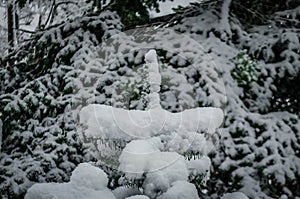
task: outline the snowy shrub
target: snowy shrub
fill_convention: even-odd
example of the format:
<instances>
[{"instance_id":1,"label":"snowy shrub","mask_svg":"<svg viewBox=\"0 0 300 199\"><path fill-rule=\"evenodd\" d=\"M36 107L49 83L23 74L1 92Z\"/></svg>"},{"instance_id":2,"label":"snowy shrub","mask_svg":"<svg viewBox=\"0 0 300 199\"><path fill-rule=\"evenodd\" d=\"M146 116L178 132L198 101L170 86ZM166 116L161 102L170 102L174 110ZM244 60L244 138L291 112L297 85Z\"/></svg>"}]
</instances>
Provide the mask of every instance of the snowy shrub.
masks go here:
<instances>
[{"instance_id":1,"label":"snowy shrub","mask_svg":"<svg viewBox=\"0 0 300 199\"><path fill-rule=\"evenodd\" d=\"M155 51L151 50L145 56L145 67L150 71L147 79L149 86L149 93L146 97L149 99L146 111L134 110L129 110L102 105L92 104L83 107L80 113L80 123L82 127L80 131L84 140L95 146L91 148L102 164L116 168L124 174L119 180L119 183L132 187L143 188L143 193L151 198L168 198L179 192L173 193L172 188L174 182L181 181L187 181L189 178L197 183L198 188L204 185L208 176L210 161L204 158L211 149L213 143L210 136L213 136L215 129L222 123L222 110L215 108L200 108L188 109L181 112L171 113L161 108L159 94L161 86L161 76L158 72L158 64ZM110 140L115 140L120 143L124 140L126 146L120 149L120 154L115 154L118 160L113 161L109 160L112 152L106 148L109 146L104 139ZM198 198L196 188L191 183L188 187L192 187L193 192L185 191L181 194L190 194ZM190 156L198 160L190 160Z\"/></svg>"},{"instance_id":2,"label":"snowy shrub","mask_svg":"<svg viewBox=\"0 0 300 199\"><path fill-rule=\"evenodd\" d=\"M1 108L8 117L5 118L4 145L8 147L4 152L1 160L5 166L3 182L1 182L2 190L13 190L2 192L4 197L12 196L14 191L15 197L22 197L28 187L37 182L60 182L67 181L71 172L77 164L83 161L90 160L90 156L76 134L74 115L86 103L106 103L118 107L127 107L136 108L136 101L141 101L144 97L137 96L128 106L117 92L118 88L122 90L128 79L123 75L132 73L137 77L143 77L134 71L134 64L142 64L146 50L133 54L131 53L125 54L125 59L115 61L116 55L120 58L119 54L115 54L110 44L97 46L102 34L103 38L107 38L114 33L118 33L120 27L114 15L109 13L103 13L98 17L86 17L53 27L44 33L39 33L31 43L26 44L24 48L31 46L36 46L29 54L24 54L20 50L15 57L22 60L12 69L2 69L1 74L5 77L1 83L5 89L1 97ZM186 41L182 38L174 54L166 55L173 64L180 63L181 67L175 70L169 65L165 65L162 77L167 76L166 81L169 88L163 92L162 106L173 112L179 112L189 107L193 108L197 103L202 104L220 106L223 102L222 90L215 93L218 97L205 98L200 95L208 96L212 87L217 85L213 79L218 75L204 66L202 70L193 68L186 68L187 64L182 64L181 56L196 60L189 52L189 46L185 45ZM112 141L108 145L111 153L103 152L112 158L117 157L125 146L120 140ZM200 89L200 84L195 84L195 89L191 85L195 82L194 78L203 78L202 83L207 92L200 93L195 102L190 96L196 89ZM120 175L110 168L105 168L109 176L110 186L115 188L119 183ZM208 133L199 137L200 144L207 142L210 147L217 137ZM16 170L12 173L21 173L24 180L14 184L16 180L9 175L13 162ZM143 32L149 39L161 38L160 34L152 35L153 30ZM120 43L127 49L135 46L124 45L123 41L130 41L130 37L126 36ZM196 144L194 149L181 151L182 155L186 156L194 150L198 150ZM104 52L111 54L110 61L100 55ZM175 34L171 42L178 43L180 36ZM10 159L18 150L24 155ZM203 148L202 155L207 153L211 147ZM174 143L170 142L168 147L177 147L174 139ZM155 45L160 49L163 42L159 41ZM29 172L28 165L30 161L33 169ZM102 31L96 27L103 27L109 31ZM167 138L171 141L175 138L174 134ZM172 47L167 47L167 52L175 49ZM188 51L184 52L180 46L184 46ZM175 97L174 102L170 103L171 96ZM200 77L199 73L209 73ZM13 76L17 76L14 81L10 81ZM133 84L140 83L132 79ZM201 49L197 48L195 50L201 53ZM194 157L200 156L202 154L195 154ZM192 175L198 175L195 170ZM189 142L193 142L191 135ZM152 192L150 186L147 191ZM183 82L182 87L177 87ZM132 63L132 55L135 56ZM170 41L166 36L165 40ZM181 71L179 75L175 73Z\"/></svg>"},{"instance_id":3,"label":"snowy shrub","mask_svg":"<svg viewBox=\"0 0 300 199\"><path fill-rule=\"evenodd\" d=\"M1 68L1 84L0 109L2 113L3 129L3 141L0 161L3 166L1 170L0 187L2 198L23 198L26 191L34 182L60 182L67 181L73 169L81 162L91 159L76 132L75 119L71 104L73 88L69 86L76 74L76 60L79 53L85 56L89 49L97 45L102 38L121 28L116 15L106 11L99 16L83 17L77 18L72 21L55 26L45 31L33 36L33 39L26 43L20 49L28 49L25 54L23 50L16 51L13 56L17 65L10 68Z\"/></svg>"},{"instance_id":4,"label":"snowy shrub","mask_svg":"<svg viewBox=\"0 0 300 199\"><path fill-rule=\"evenodd\" d=\"M233 78L237 81L238 85L242 87L245 87L254 81L258 79L258 75L257 73L259 69L257 66L257 63L256 65L255 60L251 59L247 53L247 51L242 51L236 55L235 68L233 69L232 74Z\"/></svg>"},{"instance_id":5,"label":"snowy shrub","mask_svg":"<svg viewBox=\"0 0 300 199\"><path fill-rule=\"evenodd\" d=\"M240 191L251 198L260 198L299 197L298 185L300 160L299 155L299 110L299 92L294 90L299 74L299 53L297 54L299 47L299 26L291 25L288 20L284 21L278 15L292 18L292 22L298 16L299 8L280 12L274 14L275 19L262 26L244 26L233 16L229 17L229 22L232 35L226 35L230 38L224 39L219 33L223 28L219 10L222 5L212 3L210 9L204 10L200 5L190 9L191 17L184 18L181 22L174 26L175 29L188 34L200 43L206 51L214 60L216 66L211 66L222 75L228 99L228 103L225 108L225 120L221 135L220 148L211 154L213 169L209 183L208 189L210 196L207 198L218 198L222 193ZM233 61L241 49L247 49L246 62L248 66L252 66L253 75L245 76L242 69L248 68L238 62ZM237 87L235 83L239 77L245 77L244 81L239 81ZM240 86L247 86L251 95L245 93L245 89ZM248 64L252 59L256 60L256 67L252 64ZM239 64L241 70L236 69ZM240 63L244 63L242 58Z\"/></svg>"},{"instance_id":6,"label":"snowy shrub","mask_svg":"<svg viewBox=\"0 0 300 199\"><path fill-rule=\"evenodd\" d=\"M177 113L172 113L162 109L159 103L158 93L160 89L160 84L161 80L158 74L158 64L155 51L152 50L145 55L145 64L150 71L148 79L150 92L147 96L149 100L148 106L149 112L136 110L127 111L129 110L109 106L93 104L83 107L80 113L80 122L84 127L81 132L84 140L95 143L95 151L100 163L106 165L101 154L111 155L109 150L104 151L103 145L108 148L107 143L95 138L103 138L115 140L126 140L125 147L121 148L121 153L118 158L119 165L118 169L123 175L119 178L118 183L125 185L131 185L131 190L134 190L134 185L141 189L141 193L151 198L180 198L185 197L198 198L196 186L187 182L189 175L195 176L200 175L204 178L210 166L210 162L208 157L196 160L185 160L183 155L190 151L199 152L199 155L204 156L210 151L212 143L209 136L205 138L202 132L207 131L207 134L214 134L216 128L221 124L223 116L222 111L217 108L196 108ZM65 184L38 184L29 189L26 198L32 198L41 196L46 194L58 197L72 197L74 196L66 193L64 189L71 189L78 187L97 190L109 183L105 176L101 178L100 183L94 182L96 179L94 173L100 173L95 171L89 172L96 169L87 169L85 172L86 164L81 164L74 170L69 183ZM149 123L148 113L155 116L151 120L150 127L137 126L131 123L131 120L139 122L138 124ZM124 195L123 190L128 194L128 189L120 189L114 193L118 196ZM95 195L93 190L86 198L91 198ZM183 149L175 147L183 143ZM125 116L128 112L131 116L131 119ZM111 173L113 170L106 169L106 172ZM97 121L101 121L100 127ZM76 189L72 193L76 195ZM205 183L201 181L201 186Z\"/></svg>"}]
</instances>

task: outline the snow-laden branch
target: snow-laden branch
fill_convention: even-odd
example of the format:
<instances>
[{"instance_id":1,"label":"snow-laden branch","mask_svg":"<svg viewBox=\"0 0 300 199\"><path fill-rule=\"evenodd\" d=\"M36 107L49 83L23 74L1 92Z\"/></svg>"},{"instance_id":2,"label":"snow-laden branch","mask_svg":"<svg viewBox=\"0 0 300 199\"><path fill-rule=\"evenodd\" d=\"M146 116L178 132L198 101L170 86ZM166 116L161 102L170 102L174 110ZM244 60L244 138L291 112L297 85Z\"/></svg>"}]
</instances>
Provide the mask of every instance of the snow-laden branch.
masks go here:
<instances>
[{"instance_id":1,"label":"snow-laden branch","mask_svg":"<svg viewBox=\"0 0 300 199\"><path fill-rule=\"evenodd\" d=\"M148 79L150 87L149 90L150 90L150 94L148 95L149 101L148 107L149 109L154 108L161 108L160 102L160 98L158 92L160 91L161 81L161 76L159 72L159 67L157 59L157 55L155 50L150 50L145 56L146 67L147 67L149 71L149 75Z\"/></svg>"},{"instance_id":2,"label":"snow-laden branch","mask_svg":"<svg viewBox=\"0 0 300 199\"><path fill-rule=\"evenodd\" d=\"M221 15L221 19L220 24L224 31L230 36L232 35L232 34L229 22L229 16L231 1L233 0L224 0L222 7Z\"/></svg>"}]
</instances>

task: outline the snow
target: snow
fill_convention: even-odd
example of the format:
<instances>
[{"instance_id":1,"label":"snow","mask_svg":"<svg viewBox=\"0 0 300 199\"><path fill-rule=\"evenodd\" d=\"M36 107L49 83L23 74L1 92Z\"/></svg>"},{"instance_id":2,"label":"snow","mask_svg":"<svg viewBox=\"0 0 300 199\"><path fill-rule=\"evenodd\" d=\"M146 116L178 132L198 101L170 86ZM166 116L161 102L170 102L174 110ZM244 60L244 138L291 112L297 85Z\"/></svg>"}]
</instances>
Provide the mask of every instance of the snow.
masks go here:
<instances>
[{"instance_id":1,"label":"snow","mask_svg":"<svg viewBox=\"0 0 300 199\"><path fill-rule=\"evenodd\" d=\"M205 138L204 133L212 136L223 121L223 111L219 108L210 107L189 109L176 113L172 113L163 109L160 105L160 100L158 92L160 91L161 79L157 58L156 50L150 50L145 56L145 68L148 69L150 89L148 110L128 110L105 105L94 104L90 104L82 108L80 112L80 130L81 136L85 141L89 142L93 140L119 140L127 142L119 157L119 164L118 169L125 173L125 177L130 180L146 178L143 185L145 193L150 196L154 196L159 188L163 192L168 190L172 182L180 180L187 180L189 174L186 163L182 155L188 153L192 152L196 154L205 155L213 148L214 144ZM197 175L200 171L207 179L208 175L207 168L210 164L203 159L198 165L205 167L205 172L196 170L191 166L197 164L193 162L190 164L193 175ZM100 157L102 157L106 150L102 147L103 143L98 142L94 149L101 152Z\"/></svg>"},{"instance_id":2,"label":"snow","mask_svg":"<svg viewBox=\"0 0 300 199\"><path fill-rule=\"evenodd\" d=\"M152 158L152 162L146 167L145 168L144 172L146 173L146 178L144 184L145 193L146 192L151 192L151 191L155 192L155 190L159 189L165 186L169 187L173 182L180 180L185 180L185 182L188 178L188 171L183 157L178 155L177 153L171 152L160 152Z\"/></svg>"},{"instance_id":3,"label":"snow","mask_svg":"<svg viewBox=\"0 0 300 199\"><path fill-rule=\"evenodd\" d=\"M134 196L128 197L125 199L149 199L149 197L142 195L138 195Z\"/></svg>"},{"instance_id":4,"label":"snow","mask_svg":"<svg viewBox=\"0 0 300 199\"><path fill-rule=\"evenodd\" d=\"M6 28L7 22L6 18L7 19L5 15L6 15L6 9L4 7L0 7L0 44L1 42L0 49L0 57L4 55L7 48L7 33Z\"/></svg>"},{"instance_id":5,"label":"snow","mask_svg":"<svg viewBox=\"0 0 300 199\"><path fill-rule=\"evenodd\" d=\"M223 111L219 108L208 107L188 109L180 112L174 113L164 110L160 105L160 99L159 95L161 83L161 78L156 51L151 50L145 54L145 69L148 69L148 79L150 90L148 95L149 103L148 110L128 110L105 105L94 104L90 104L83 107L80 112L80 129L82 140L122 140L127 142L125 147L120 151L118 170L126 175L123 176L127 181L142 180L143 193L151 198L161 197L166 198L171 198L175 196L180 197L189 196L193 198L197 198L197 192L194 185L187 183L189 175L202 175L208 177L208 171L210 166L210 162L208 158L204 156L198 161L196 160L186 161L183 154L192 152L206 155L213 148L213 143L209 141L205 138L204 133L212 136L223 121ZM114 192L119 196L129 193L128 190L121 189ZM103 152L103 148L96 146L98 151ZM181 187L179 195L178 188Z\"/></svg>"},{"instance_id":6,"label":"snow","mask_svg":"<svg viewBox=\"0 0 300 199\"><path fill-rule=\"evenodd\" d=\"M5 15L6 15L6 9L4 7L0 7L0 23L2 28L5 28L7 23Z\"/></svg>"},{"instance_id":7,"label":"snow","mask_svg":"<svg viewBox=\"0 0 300 199\"><path fill-rule=\"evenodd\" d=\"M150 109L157 108L161 108L159 95L158 93L160 90L161 80L161 76L159 72L159 68L157 59L157 55L155 50L150 50L145 56L146 68L148 68L148 81L150 88L149 87L150 93L148 96L149 101L148 108Z\"/></svg>"},{"instance_id":8,"label":"snow","mask_svg":"<svg viewBox=\"0 0 300 199\"><path fill-rule=\"evenodd\" d=\"M25 24L27 23L21 25L20 27L21 29L34 32L38 27L39 19L39 14L33 14L31 21L29 24Z\"/></svg>"},{"instance_id":9,"label":"snow","mask_svg":"<svg viewBox=\"0 0 300 199\"><path fill-rule=\"evenodd\" d=\"M249 198L242 193L240 192L235 192L233 193L228 193L224 195L221 199L247 199Z\"/></svg>"},{"instance_id":10,"label":"snow","mask_svg":"<svg viewBox=\"0 0 300 199\"><path fill-rule=\"evenodd\" d=\"M169 1L159 2L159 6L160 12L157 13L155 10L151 10L149 11L151 19L152 18L163 16L174 13L174 12L173 8L177 8L179 6L185 7L189 5L189 4L195 2L199 2L199 3L203 0L178 0L174 1Z\"/></svg>"},{"instance_id":11,"label":"snow","mask_svg":"<svg viewBox=\"0 0 300 199\"><path fill-rule=\"evenodd\" d=\"M229 22L229 15L230 9L229 9L231 4L231 0L225 0L222 6L221 16L220 27L221 25L220 29L223 29L225 33L229 34L230 36L232 35L231 28ZM222 35L223 39L227 36L223 35Z\"/></svg>"},{"instance_id":12,"label":"snow","mask_svg":"<svg viewBox=\"0 0 300 199\"><path fill-rule=\"evenodd\" d=\"M91 104L81 109L80 115L80 123L85 128L83 133L85 138L97 138L101 137L110 138L130 140L134 138L149 138L156 135L168 134L172 132L196 132L204 128L209 133L213 133L217 127L221 125L223 118L223 113L221 109L212 107L191 109L178 113L174 113L161 109L151 109L146 111L134 110L127 110L104 105L95 104Z\"/></svg>"},{"instance_id":13,"label":"snow","mask_svg":"<svg viewBox=\"0 0 300 199\"><path fill-rule=\"evenodd\" d=\"M73 172L71 177L70 179L71 183L76 184L76 186L82 187L91 188L95 190L101 190L106 188L108 183L108 179L106 173L105 174L102 170L87 163L81 163L83 164L79 164Z\"/></svg>"},{"instance_id":14,"label":"snow","mask_svg":"<svg viewBox=\"0 0 300 199\"><path fill-rule=\"evenodd\" d=\"M184 158L178 154L173 152L161 152L160 149L162 144L159 138L155 137L147 140L135 140L128 143L122 152L119 159L120 163L119 170L125 172L128 178L132 178L132 177L137 179L142 177L145 172L154 172L148 175L153 175L158 171L163 172L164 178L170 182L180 179L187 179L188 173L185 164Z\"/></svg>"},{"instance_id":15,"label":"snow","mask_svg":"<svg viewBox=\"0 0 300 199\"><path fill-rule=\"evenodd\" d=\"M141 193L141 192L138 188L134 188L126 186L120 186L118 187L112 191L116 198L117 199L122 199L127 198L131 196L140 195Z\"/></svg>"},{"instance_id":16,"label":"snow","mask_svg":"<svg viewBox=\"0 0 300 199\"><path fill-rule=\"evenodd\" d=\"M115 199L114 195L107 189L105 190L96 191L91 189L86 189L79 187L75 187L70 184L64 183L66 184L57 184L52 183L48 184L38 184L29 189L25 197L25 199L38 199L36 198L44 199L53 198L62 199L60 198L67 199L83 199L81 198L90 199L99 199L99 195L100 196L106 199Z\"/></svg>"},{"instance_id":17,"label":"snow","mask_svg":"<svg viewBox=\"0 0 300 199\"><path fill-rule=\"evenodd\" d=\"M127 187L120 187L112 192L107 187L108 180L106 175L102 170L87 163L83 163L78 165L73 172L69 183L38 183L32 186L27 192L25 199L48 198L54 198L77 199L81 198L92 199L99 199L99 197L107 199L114 199L129 198L134 199L136 198L147 199L148 197L144 195L139 195L139 189L131 189ZM180 198L187 197L192 199L197 198L197 192L194 185L187 182L188 175L184 160L185 159L176 157L176 161L166 167L163 165L158 165L161 163L161 159L168 159L167 157L175 158L169 153L161 153L160 159L156 159L157 157L153 159L145 160L149 164L148 168L155 168L152 166L164 166L163 168L153 172L146 168L143 172L147 172L145 181L143 185L144 193L152 198L157 192L159 189L163 194L158 198L165 199ZM140 161L135 163L140 164ZM136 175L134 178L137 179Z\"/></svg>"},{"instance_id":18,"label":"snow","mask_svg":"<svg viewBox=\"0 0 300 199\"><path fill-rule=\"evenodd\" d=\"M199 199L197 191L195 185L192 184L185 181L178 181L173 183L171 188L159 198L160 199Z\"/></svg>"},{"instance_id":19,"label":"snow","mask_svg":"<svg viewBox=\"0 0 300 199\"><path fill-rule=\"evenodd\" d=\"M176 166L180 172L188 172L189 176L204 173L208 170L211 164L205 156L215 143L209 143L206 132L213 134L218 125L209 125L207 116L216 109L200 108L190 109L199 106L217 106L226 105L225 109L226 117L221 135L221 150L217 151L213 159L215 171L230 172L232 177L237 177L240 190L250 198L269 198L270 193L264 188L268 182L271 186L275 183L280 184L278 192L287 194L289 198L294 198L297 193L286 181L295 181L299 172L298 142L299 116L288 112L269 112L270 100L275 91L281 89L281 85L275 86L274 81L289 74L293 76L299 72L299 37L299 31L292 28L282 28L261 26L247 30L238 22L232 20L233 15L228 15L229 1L225 1L226 3L216 9L212 7L197 10L198 16L186 17L174 28L186 34L176 35L168 31L151 32L144 37L155 40L154 44L144 44L148 48L160 48L170 52L167 56L175 66L166 64L160 68L163 91L151 93L158 102L160 97L162 109L150 109L146 111L127 111L119 93L114 91L128 79L128 75L132 75L131 81L138 76L129 66L125 59L120 58L122 66L113 66L112 59L120 55L113 50L113 45L119 42L122 53L137 65L142 62L144 54L139 52L138 57L126 52L141 47L134 39L135 35L117 35L118 41L110 45L95 43L96 47L89 43L96 39L82 30L76 23L60 26L59 31L72 27L79 30L69 38L62 41L60 31L49 34L59 45L66 45L57 58L71 50L82 46L72 58L69 68L80 68L79 73L82 80L81 95L90 103L109 104L125 108L121 109L91 104L82 109L82 126L87 125L82 134L88 138L99 138L118 139L127 143L121 157L122 169L143 172L145 179L144 190L151 196L158 187L162 194L170 193L173 185L169 179L180 179L171 175L163 168L150 173L149 170L171 162L172 157L182 159L182 155L187 152L201 152L200 160L186 160L184 165L180 159L181 168ZM14 138L22 139L22 143L41 160L36 161L27 153L21 155L24 159L13 158L19 155L14 151L19 151L19 146L11 150L11 154L5 154L1 162L7 173L0 176L6 178L0 190L7 191L6 184L15 183L11 178L23 176L25 180L22 185L14 186L14 194L22 193L31 182L26 178L28 170L41 171L39 181L49 180L46 176L56 176L50 179L59 180L67 179L66 171L71 171L79 161L70 162L67 155L63 155L63 163L56 161L62 152L71 150L76 159L83 161L76 148L55 142L63 132L58 121L69 120L62 118L43 118L42 124L37 120L31 119L22 126L19 122L19 118L9 118L18 125L6 142L14 146ZM251 99L245 95L243 88L239 88L229 72L235 67L234 58L238 52L245 48L249 50L248 54L258 59L262 76L249 85L257 99ZM14 90L12 99L3 98L9 101L6 112L15 113L15 109L26 108L32 100L36 101L31 92L27 98L24 89L18 89L18 84L12 83L7 88ZM63 104L71 100L69 95L57 98L52 94L56 88L53 80L47 76L34 80L46 88L38 94L47 93L52 106L65 108ZM225 184L218 178L215 183L224 184L221 189L216 187L217 191L234 190L235 185ZM273 178L260 181L256 177L259 167L264 175L273 175ZM117 196L118 189L114 190L115 197L123 198L142 193L126 191L126 196ZM41 105L35 113L37 119L41 112L47 114L47 106ZM286 11L277 17L283 19L289 12L294 14L294 22L299 14L299 7L297 12ZM151 65L157 63L153 52L145 64ZM107 26L111 21L101 24L111 29L105 36L118 31L112 26ZM238 41L226 34L222 35L224 31L233 33L238 30L237 36ZM219 124L218 113L212 113L211 121ZM47 162L50 170L47 174L39 164ZM64 186L70 187L72 183L51 185L59 190ZM41 149L50 145L56 152L47 153ZM62 66L54 65L50 76L54 75L55 68L61 74ZM99 58L102 49L108 55L105 59ZM76 133L67 130L67 140ZM136 108L132 104L141 102L137 100L129 103L129 108ZM115 155L101 149L110 156L118 158L120 154ZM221 101L227 93L228 103ZM241 196L241 194L229 194L225 197ZM186 65L184 60L190 61L194 66ZM72 83L71 79L62 75L63 79ZM37 134L32 145L28 141ZM28 79L19 85L28 85ZM96 84L103 85L98 92ZM42 96L36 100L42 104ZM195 125L203 118L203 124ZM143 177L138 173L132 173L138 177ZM221 87L223 80L226 90ZM199 46L199 42L204 47L200 50ZM8 77L10 74L1 69ZM117 75L123 71L126 75ZM106 80L113 82L109 86ZM13 177L6 177L13 172ZM79 145L76 141L71 145ZM41 79L48 83L42 84ZM54 131L58 136L51 135ZM221 33L221 38L215 33ZM9 84L4 82L4 88ZM74 99L79 96L74 93ZM129 179L131 174L125 174ZM195 44L188 46L188 42ZM141 162L136 158L141 157ZM80 38L84 33L84 39ZM193 37L194 41L187 37ZM83 189L88 188L82 185Z\"/></svg>"},{"instance_id":20,"label":"snow","mask_svg":"<svg viewBox=\"0 0 300 199\"><path fill-rule=\"evenodd\" d=\"M146 63L151 64L153 64L152 67L149 67L149 71L157 74L158 72L159 74L158 66L157 55L155 50L150 50L146 53L145 58Z\"/></svg>"},{"instance_id":21,"label":"snow","mask_svg":"<svg viewBox=\"0 0 300 199\"><path fill-rule=\"evenodd\" d=\"M106 199L115 199L115 197L111 191L106 187L108 181L107 176L102 170L87 163L83 163L78 165L78 166L73 172L69 183L38 183L32 186L27 192L25 199L35 199L39 198L44 199L49 198L53 198L62 199L60 198L69 199L79 199L83 198L88 199L99 199L99 196Z\"/></svg>"},{"instance_id":22,"label":"snow","mask_svg":"<svg viewBox=\"0 0 300 199\"><path fill-rule=\"evenodd\" d=\"M190 175L195 176L201 174L207 174L209 173L211 164L211 161L209 157L205 156L202 157L198 159L195 159L187 160L187 167L189 171ZM207 175L205 180L208 180L209 176L210 175Z\"/></svg>"}]
</instances>

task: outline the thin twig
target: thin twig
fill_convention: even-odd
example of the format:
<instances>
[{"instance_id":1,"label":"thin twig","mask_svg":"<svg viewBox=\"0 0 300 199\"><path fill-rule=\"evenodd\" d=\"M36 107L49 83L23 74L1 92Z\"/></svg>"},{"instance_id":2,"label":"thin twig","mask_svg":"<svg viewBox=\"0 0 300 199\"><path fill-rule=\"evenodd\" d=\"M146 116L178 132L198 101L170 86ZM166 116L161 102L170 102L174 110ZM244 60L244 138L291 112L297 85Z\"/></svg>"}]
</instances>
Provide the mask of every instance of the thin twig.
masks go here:
<instances>
[{"instance_id":1,"label":"thin twig","mask_svg":"<svg viewBox=\"0 0 300 199\"><path fill-rule=\"evenodd\" d=\"M53 0L50 11L48 15L47 19L44 25L46 26L44 27L46 27L49 21L51 16L52 16L52 14L55 4L55 0Z\"/></svg>"}]
</instances>

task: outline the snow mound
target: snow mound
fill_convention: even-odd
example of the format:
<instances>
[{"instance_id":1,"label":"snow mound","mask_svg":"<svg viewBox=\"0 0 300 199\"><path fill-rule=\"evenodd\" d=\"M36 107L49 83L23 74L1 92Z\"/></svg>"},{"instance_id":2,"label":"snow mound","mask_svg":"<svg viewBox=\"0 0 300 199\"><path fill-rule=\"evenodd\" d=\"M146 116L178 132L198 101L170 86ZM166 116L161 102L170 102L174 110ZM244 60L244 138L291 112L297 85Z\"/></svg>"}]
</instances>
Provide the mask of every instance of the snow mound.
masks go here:
<instances>
[{"instance_id":1,"label":"snow mound","mask_svg":"<svg viewBox=\"0 0 300 199\"><path fill-rule=\"evenodd\" d=\"M186 160L186 164L189 172L190 179L193 179L200 175L203 176L204 176L202 180L202 181L205 185L206 183L209 179L210 175L210 171L211 161L207 156L203 156L202 158L196 159Z\"/></svg>"},{"instance_id":2,"label":"snow mound","mask_svg":"<svg viewBox=\"0 0 300 199\"><path fill-rule=\"evenodd\" d=\"M140 192L139 188L134 188L126 186L121 186L119 187L118 187L112 191L116 198L116 199L120 199L129 198L131 196L139 195L141 194L141 190Z\"/></svg>"},{"instance_id":3,"label":"snow mound","mask_svg":"<svg viewBox=\"0 0 300 199\"><path fill-rule=\"evenodd\" d=\"M84 187L95 190L101 190L106 188L108 183L108 179L106 173L100 169L91 165L87 163L82 163L77 166L75 170L74 170L70 179L70 183L74 184L75 186Z\"/></svg>"},{"instance_id":4,"label":"snow mound","mask_svg":"<svg viewBox=\"0 0 300 199\"><path fill-rule=\"evenodd\" d=\"M171 188L158 199L199 199L196 188L194 185L185 181L178 181L173 183Z\"/></svg>"},{"instance_id":5,"label":"snow mound","mask_svg":"<svg viewBox=\"0 0 300 199\"><path fill-rule=\"evenodd\" d=\"M247 199L249 198L242 193L240 192L235 192L233 193L229 193L224 195L221 199Z\"/></svg>"},{"instance_id":6,"label":"snow mound","mask_svg":"<svg viewBox=\"0 0 300 199\"><path fill-rule=\"evenodd\" d=\"M99 197L107 199L115 199L115 196L113 194L106 186L108 182L107 175L100 169L91 165L86 163L83 163L78 165L78 166L73 172L69 183L42 183L33 185L27 192L25 199L46 199L50 198L57 199L99 199Z\"/></svg>"},{"instance_id":7,"label":"snow mound","mask_svg":"<svg viewBox=\"0 0 300 199\"><path fill-rule=\"evenodd\" d=\"M149 197L142 195L135 195L137 196L132 196L125 199L149 199Z\"/></svg>"},{"instance_id":8,"label":"snow mound","mask_svg":"<svg viewBox=\"0 0 300 199\"><path fill-rule=\"evenodd\" d=\"M163 172L161 173L167 181L172 182L175 180L182 180L187 179L188 173L185 162L183 157L177 153L173 152L161 152L160 149L162 145L160 138L155 137L150 139L144 140L135 140L128 143L122 152L119 158L120 165L119 166L119 170L126 173L126 177L130 179L137 179L141 178L145 172L152 172L147 175L159 175L158 173Z\"/></svg>"}]
</instances>

